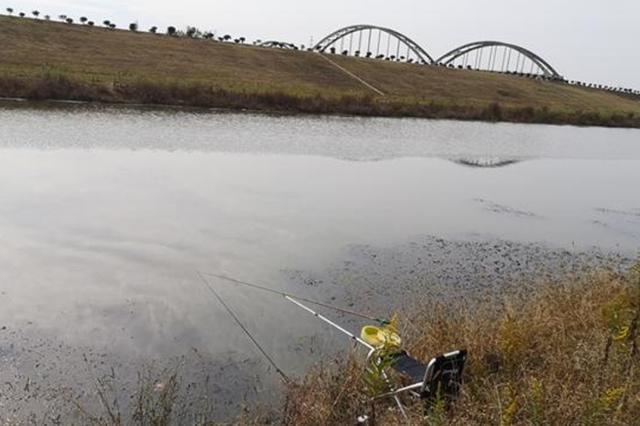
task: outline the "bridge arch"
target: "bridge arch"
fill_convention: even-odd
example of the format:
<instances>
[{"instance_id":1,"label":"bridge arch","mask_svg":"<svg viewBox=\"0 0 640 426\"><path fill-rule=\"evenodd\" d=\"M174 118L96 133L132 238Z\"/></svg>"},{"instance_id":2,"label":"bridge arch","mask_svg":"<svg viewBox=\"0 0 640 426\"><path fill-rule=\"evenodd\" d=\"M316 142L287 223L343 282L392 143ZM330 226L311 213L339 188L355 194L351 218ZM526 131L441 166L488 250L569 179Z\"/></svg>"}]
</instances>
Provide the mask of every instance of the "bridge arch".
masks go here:
<instances>
[{"instance_id":1,"label":"bridge arch","mask_svg":"<svg viewBox=\"0 0 640 426\"><path fill-rule=\"evenodd\" d=\"M322 52L332 49L344 54L391 60L401 60L426 64L435 64L433 58L417 43L402 33L388 28L371 25L352 25L338 30L328 35L315 45L314 50Z\"/></svg>"},{"instance_id":2,"label":"bridge arch","mask_svg":"<svg viewBox=\"0 0 640 426\"><path fill-rule=\"evenodd\" d=\"M481 69L502 72L513 72L521 74L538 74L553 79L564 79L547 61L538 55L527 49L517 45L498 41L479 41L463 45L449 52L437 59L436 63L447 66L456 65L461 68ZM486 50L489 54L483 55Z\"/></svg>"}]
</instances>

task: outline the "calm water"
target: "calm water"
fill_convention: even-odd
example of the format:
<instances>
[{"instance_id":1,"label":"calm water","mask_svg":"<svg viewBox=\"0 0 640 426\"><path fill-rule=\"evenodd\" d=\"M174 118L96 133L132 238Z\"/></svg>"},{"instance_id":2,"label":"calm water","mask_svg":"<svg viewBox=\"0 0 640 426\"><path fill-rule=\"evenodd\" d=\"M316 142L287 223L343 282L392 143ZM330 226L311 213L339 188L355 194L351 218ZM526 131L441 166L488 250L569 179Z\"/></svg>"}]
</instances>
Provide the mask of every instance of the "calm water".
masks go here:
<instances>
[{"instance_id":1,"label":"calm water","mask_svg":"<svg viewBox=\"0 0 640 426\"><path fill-rule=\"evenodd\" d=\"M210 357L239 353L253 359L253 350L198 281L196 271L203 270L279 286L285 272L321 270L337 260L353 245L394 246L426 234L447 239L498 239L576 249L592 247L633 254L640 248L640 131L419 120L294 117L277 117L243 114L142 111L78 107L48 110L0 108L0 325L24 335L42 336L71 348L82 347L134 358L178 356L193 348ZM309 321L276 301L267 303L231 288L223 293L257 333L267 336L266 347L292 366L300 357L282 347L309 335ZM273 338L273 329L281 329L288 339Z\"/></svg>"}]
</instances>

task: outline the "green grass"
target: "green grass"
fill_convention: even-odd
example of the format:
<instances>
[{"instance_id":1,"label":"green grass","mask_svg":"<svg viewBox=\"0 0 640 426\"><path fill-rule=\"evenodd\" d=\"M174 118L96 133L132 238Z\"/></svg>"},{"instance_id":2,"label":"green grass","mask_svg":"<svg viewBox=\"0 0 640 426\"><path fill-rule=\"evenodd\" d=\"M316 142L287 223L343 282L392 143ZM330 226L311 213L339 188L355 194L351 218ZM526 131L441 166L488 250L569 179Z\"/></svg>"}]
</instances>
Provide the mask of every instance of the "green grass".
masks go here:
<instances>
[{"instance_id":1,"label":"green grass","mask_svg":"<svg viewBox=\"0 0 640 426\"><path fill-rule=\"evenodd\" d=\"M535 81L520 77L336 56L332 56L333 60L384 92L386 96L379 96L315 53L272 49L168 36L0 16L0 96L39 99L63 99L127 103L147 103L319 113L335 113L386 116L403 116L483 120L640 127L640 102L620 95L552 82Z\"/></svg>"}]
</instances>

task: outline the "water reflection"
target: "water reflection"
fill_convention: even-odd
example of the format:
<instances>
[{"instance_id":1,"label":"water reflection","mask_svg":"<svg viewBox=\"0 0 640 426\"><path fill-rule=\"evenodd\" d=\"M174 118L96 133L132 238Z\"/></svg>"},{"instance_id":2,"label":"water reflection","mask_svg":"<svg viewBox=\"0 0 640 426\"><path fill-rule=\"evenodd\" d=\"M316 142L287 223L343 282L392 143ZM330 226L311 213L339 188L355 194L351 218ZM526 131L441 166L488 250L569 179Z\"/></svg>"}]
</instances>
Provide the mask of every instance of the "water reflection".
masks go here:
<instances>
[{"instance_id":1,"label":"water reflection","mask_svg":"<svg viewBox=\"0 0 640 426\"><path fill-rule=\"evenodd\" d=\"M556 258L570 265L572 257L552 256L537 243L568 249L596 246L606 251L633 252L640 246L640 206L635 195L640 177L640 148L637 131L416 120L292 117L79 108L50 110L0 109L0 327L7 326L13 337L47 342L52 355L63 374L76 366L78 349L115 354L123 365L133 360L177 357L194 347L201 356L217 360L239 357L251 365L251 374L260 369L250 344L199 284L195 271L208 271L273 285L317 299L362 303L360 289L384 302L391 282L399 295L410 291L412 275L447 288L514 277L516 264L546 265ZM335 338L322 327L279 300L266 300L225 288L222 294L253 331L277 330L265 343L267 352L278 355L278 362L299 373L332 345ZM0 360L11 375L19 352L0 348ZM466 242L458 244L420 237L426 234ZM342 264L339 273L326 273L334 263ZM461 265L470 265L466 275L460 273ZM492 270L487 272L486 259L491 259ZM59 354L57 346L73 349Z\"/></svg>"},{"instance_id":2,"label":"water reflection","mask_svg":"<svg viewBox=\"0 0 640 426\"><path fill-rule=\"evenodd\" d=\"M463 166L474 168L498 168L505 167L520 163L524 161L520 159L505 159L497 157L489 158L480 157L478 158L463 158L452 160L454 162Z\"/></svg>"}]
</instances>

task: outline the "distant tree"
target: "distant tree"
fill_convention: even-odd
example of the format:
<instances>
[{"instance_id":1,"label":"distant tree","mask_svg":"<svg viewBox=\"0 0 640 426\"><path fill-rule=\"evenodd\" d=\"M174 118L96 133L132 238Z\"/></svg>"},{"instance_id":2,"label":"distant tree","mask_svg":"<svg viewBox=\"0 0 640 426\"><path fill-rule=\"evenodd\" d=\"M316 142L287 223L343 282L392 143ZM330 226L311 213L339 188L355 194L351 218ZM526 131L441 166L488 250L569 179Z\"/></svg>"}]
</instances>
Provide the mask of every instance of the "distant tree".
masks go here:
<instances>
[{"instance_id":1,"label":"distant tree","mask_svg":"<svg viewBox=\"0 0 640 426\"><path fill-rule=\"evenodd\" d=\"M197 32L197 28L189 26L188 26L185 33L187 37L192 38L194 38Z\"/></svg>"},{"instance_id":2,"label":"distant tree","mask_svg":"<svg viewBox=\"0 0 640 426\"><path fill-rule=\"evenodd\" d=\"M79 18L79 21L84 24L88 21L88 18L84 16L83 16Z\"/></svg>"},{"instance_id":3,"label":"distant tree","mask_svg":"<svg viewBox=\"0 0 640 426\"><path fill-rule=\"evenodd\" d=\"M176 34L176 28L174 26L171 26L167 27L167 34L171 36L175 36Z\"/></svg>"},{"instance_id":4,"label":"distant tree","mask_svg":"<svg viewBox=\"0 0 640 426\"><path fill-rule=\"evenodd\" d=\"M342 53L342 55L347 56L349 55L349 51L348 50L344 50Z\"/></svg>"},{"instance_id":5,"label":"distant tree","mask_svg":"<svg viewBox=\"0 0 640 426\"><path fill-rule=\"evenodd\" d=\"M111 24L110 20L104 20L103 23L104 26L108 28L108 26L109 28Z\"/></svg>"},{"instance_id":6,"label":"distant tree","mask_svg":"<svg viewBox=\"0 0 640 426\"><path fill-rule=\"evenodd\" d=\"M14 11L14 9L10 7L7 7L6 10L9 15L12 15Z\"/></svg>"},{"instance_id":7,"label":"distant tree","mask_svg":"<svg viewBox=\"0 0 640 426\"><path fill-rule=\"evenodd\" d=\"M335 47L331 47L330 49L330 53L333 54L337 53L336 52L336 48Z\"/></svg>"},{"instance_id":8,"label":"distant tree","mask_svg":"<svg viewBox=\"0 0 640 426\"><path fill-rule=\"evenodd\" d=\"M228 41L232 39L231 35L227 34L223 36L224 41Z\"/></svg>"},{"instance_id":9,"label":"distant tree","mask_svg":"<svg viewBox=\"0 0 640 426\"><path fill-rule=\"evenodd\" d=\"M203 37L208 40L209 40L213 39L214 35L213 33L209 31L210 32L206 32Z\"/></svg>"},{"instance_id":10,"label":"distant tree","mask_svg":"<svg viewBox=\"0 0 640 426\"><path fill-rule=\"evenodd\" d=\"M94 21L89 21L88 20L87 25L92 26L96 25L95 24Z\"/></svg>"},{"instance_id":11,"label":"distant tree","mask_svg":"<svg viewBox=\"0 0 640 426\"><path fill-rule=\"evenodd\" d=\"M240 43L240 40L237 38L233 40L235 44L236 42L236 44Z\"/></svg>"},{"instance_id":12,"label":"distant tree","mask_svg":"<svg viewBox=\"0 0 640 426\"><path fill-rule=\"evenodd\" d=\"M157 29L159 29L155 26L152 26L149 30L149 32L155 34L157 33Z\"/></svg>"},{"instance_id":13,"label":"distant tree","mask_svg":"<svg viewBox=\"0 0 640 426\"><path fill-rule=\"evenodd\" d=\"M218 37L218 41L222 42L226 41L224 39L224 37L220 36L222 37Z\"/></svg>"},{"instance_id":14,"label":"distant tree","mask_svg":"<svg viewBox=\"0 0 640 426\"><path fill-rule=\"evenodd\" d=\"M246 40L246 38L244 37L239 37L239 40L241 44L244 44Z\"/></svg>"},{"instance_id":15,"label":"distant tree","mask_svg":"<svg viewBox=\"0 0 640 426\"><path fill-rule=\"evenodd\" d=\"M40 14L40 12L36 10L34 10L33 12L32 10L32 15L37 19Z\"/></svg>"},{"instance_id":16,"label":"distant tree","mask_svg":"<svg viewBox=\"0 0 640 426\"><path fill-rule=\"evenodd\" d=\"M116 24L115 23L111 23L109 26L110 29L114 29L116 28Z\"/></svg>"},{"instance_id":17,"label":"distant tree","mask_svg":"<svg viewBox=\"0 0 640 426\"><path fill-rule=\"evenodd\" d=\"M19 15L22 19L23 18L26 16L24 12L20 12Z\"/></svg>"},{"instance_id":18,"label":"distant tree","mask_svg":"<svg viewBox=\"0 0 640 426\"><path fill-rule=\"evenodd\" d=\"M373 54L372 55L372 51L371 53L370 51L366 53L366 57L369 58L371 58Z\"/></svg>"},{"instance_id":19,"label":"distant tree","mask_svg":"<svg viewBox=\"0 0 640 426\"><path fill-rule=\"evenodd\" d=\"M361 53L360 50L356 50L358 51L355 51L354 56L359 57Z\"/></svg>"},{"instance_id":20,"label":"distant tree","mask_svg":"<svg viewBox=\"0 0 640 426\"><path fill-rule=\"evenodd\" d=\"M48 15L44 15L44 19L48 21L52 20L51 19L51 16L47 14Z\"/></svg>"},{"instance_id":21,"label":"distant tree","mask_svg":"<svg viewBox=\"0 0 640 426\"><path fill-rule=\"evenodd\" d=\"M72 18L67 18L66 21L67 24L73 24L73 22L74 22Z\"/></svg>"},{"instance_id":22,"label":"distant tree","mask_svg":"<svg viewBox=\"0 0 640 426\"><path fill-rule=\"evenodd\" d=\"M67 17L67 15L62 14L58 16L58 19L61 21L66 21Z\"/></svg>"},{"instance_id":23,"label":"distant tree","mask_svg":"<svg viewBox=\"0 0 640 426\"><path fill-rule=\"evenodd\" d=\"M138 28L138 24L136 23L130 23L129 26L129 30L133 32L137 32Z\"/></svg>"}]
</instances>

